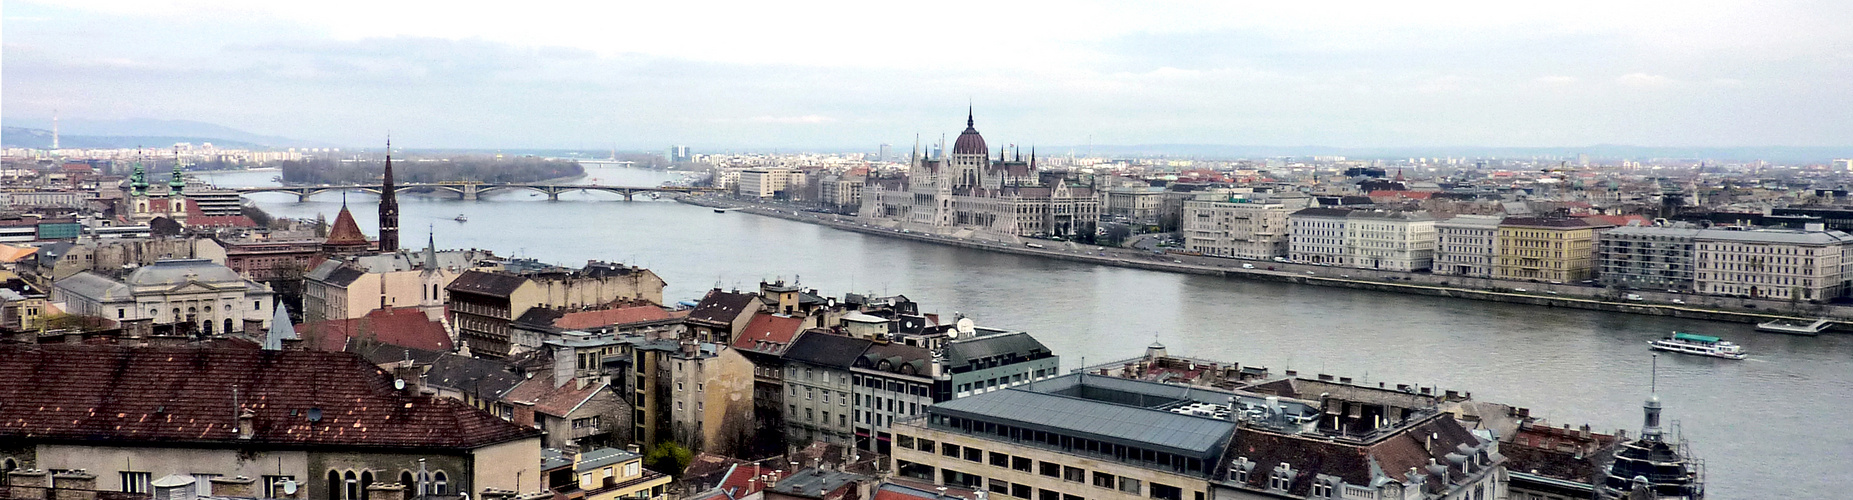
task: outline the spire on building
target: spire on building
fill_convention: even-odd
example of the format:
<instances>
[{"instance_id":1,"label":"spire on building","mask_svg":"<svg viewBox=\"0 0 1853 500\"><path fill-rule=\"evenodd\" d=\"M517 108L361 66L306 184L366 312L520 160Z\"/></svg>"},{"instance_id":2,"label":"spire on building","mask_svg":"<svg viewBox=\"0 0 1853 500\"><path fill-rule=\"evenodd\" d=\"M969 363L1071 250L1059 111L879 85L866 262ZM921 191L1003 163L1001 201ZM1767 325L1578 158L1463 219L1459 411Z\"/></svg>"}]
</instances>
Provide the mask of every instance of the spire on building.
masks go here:
<instances>
[{"instance_id":1,"label":"spire on building","mask_svg":"<svg viewBox=\"0 0 1853 500\"><path fill-rule=\"evenodd\" d=\"M282 350L284 340L292 340L298 338L287 312L288 311L280 298L274 302L274 312L271 325L264 339L263 350Z\"/></svg>"},{"instance_id":2,"label":"spire on building","mask_svg":"<svg viewBox=\"0 0 1853 500\"><path fill-rule=\"evenodd\" d=\"M438 267L437 257L435 247L434 225L432 230L428 231L428 243L424 253L424 267L426 271L436 270Z\"/></svg>"},{"instance_id":3,"label":"spire on building","mask_svg":"<svg viewBox=\"0 0 1853 500\"><path fill-rule=\"evenodd\" d=\"M394 177L391 160L390 135L386 142L386 153L378 213L380 233L379 242L379 252L388 253L399 251L399 229L398 224L399 208L397 204Z\"/></svg>"},{"instance_id":4,"label":"spire on building","mask_svg":"<svg viewBox=\"0 0 1853 500\"><path fill-rule=\"evenodd\" d=\"M1662 406L1657 394L1657 353L1653 357L1650 379L1650 397L1643 403L1644 417L1642 436L1644 440L1658 441L1662 439L1663 432L1660 425Z\"/></svg>"},{"instance_id":5,"label":"spire on building","mask_svg":"<svg viewBox=\"0 0 1853 500\"><path fill-rule=\"evenodd\" d=\"M131 196L144 196L150 184L146 181L146 175L143 163L138 160L134 164L132 173L130 177Z\"/></svg>"},{"instance_id":6,"label":"spire on building","mask_svg":"<svg viewBox=\"0 0 1853 500\"><path fill-rule=\"evenodd\" d=\"M170 196L179 196L185 186L185 182L182 163L181 162L178 147L176 145L174 163L172 173L168 184L170 188Z\"/></svg>"}]
</instances>

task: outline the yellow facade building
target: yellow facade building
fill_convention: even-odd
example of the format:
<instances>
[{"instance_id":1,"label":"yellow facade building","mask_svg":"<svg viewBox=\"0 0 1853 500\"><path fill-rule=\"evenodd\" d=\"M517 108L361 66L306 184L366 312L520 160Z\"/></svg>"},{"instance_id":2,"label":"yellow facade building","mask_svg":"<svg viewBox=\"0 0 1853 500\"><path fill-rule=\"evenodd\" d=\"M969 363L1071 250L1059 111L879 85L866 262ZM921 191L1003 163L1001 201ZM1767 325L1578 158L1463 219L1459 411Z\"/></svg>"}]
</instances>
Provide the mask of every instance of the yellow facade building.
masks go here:
<instances>
[{"instance_id":1,"label":"yellow facade building","mask_svg":"<svg viewBox=\"0 0 1853 500\"><path fill-rule=\"evenodd\" d=\"M1517 280L1536 280L1558 282L1570 282L1590 279L1594 268L1594 250L1597 231L1601 226L1577 218L1538 218L1512 217L1499 224L1497 232L1497 255L1494 271L1494 278Z\"/></svg>"}]
</instances>

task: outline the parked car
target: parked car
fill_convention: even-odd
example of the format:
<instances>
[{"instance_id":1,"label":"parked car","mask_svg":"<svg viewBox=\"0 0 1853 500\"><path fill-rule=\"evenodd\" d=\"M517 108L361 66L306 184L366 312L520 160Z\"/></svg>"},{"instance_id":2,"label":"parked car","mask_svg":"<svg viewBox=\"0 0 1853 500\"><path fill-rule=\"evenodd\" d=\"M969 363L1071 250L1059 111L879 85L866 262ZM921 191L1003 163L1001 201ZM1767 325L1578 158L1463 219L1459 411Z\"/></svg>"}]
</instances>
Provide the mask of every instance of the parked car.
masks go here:
<instances>
[{"instance_id":1,"label":"parked car","mask_svg":"<svg viewBox=\"0 0 1853 500\"><path fill-rule=\"evenodd\" d=\"M1244 269L1253 269L1256 267L1252 264L1249 264L1245 263L1240 266Z\"/></svg>"}]
</instances>

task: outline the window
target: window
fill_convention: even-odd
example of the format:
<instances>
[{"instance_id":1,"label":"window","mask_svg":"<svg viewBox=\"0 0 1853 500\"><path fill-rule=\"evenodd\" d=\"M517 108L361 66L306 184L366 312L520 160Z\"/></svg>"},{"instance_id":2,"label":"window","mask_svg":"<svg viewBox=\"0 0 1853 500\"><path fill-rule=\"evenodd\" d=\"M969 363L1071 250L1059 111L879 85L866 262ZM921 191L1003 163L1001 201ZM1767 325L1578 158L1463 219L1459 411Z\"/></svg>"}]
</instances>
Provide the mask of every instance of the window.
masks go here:
<instances>
[{"instance_id":1,"label":"window","mask_svg":"<svg viewBox=\"0 0 1853 500\"><path fill-rule=\"evenodd\" d=\"M1111 474L1096 471L1092 473L1092 484L1097 487L1112 489L1116 487L1115 476Z\"/></svg>"},{"instance_id":2,"label":"window","mask_svg":"<svg viewBox=\"0 0 1853 500\"><path fill-rule=\"evenodd\" d=\"M984 451L980 449L968 447L964 449L963 458L968 461L977 462L983 462L984 458Z\"/></svg>"},{"instance_id":3,"label":"window","mask_svg":"<svg viewBox=\"0 0 1853 500\"><path fill-rule=\"evenodd\" d=\"M1032 488L1026 485L1020 484L1012 484L1011 489L1010 496L1025 499L1030 499L1032 494Z\"/></svg>"},{"instance_id":4,"label":"window","mask_svg":"<svg viewBox=\"0 0 1853 500\"><path fill-rule=\"evenodd\" d=\"M1084 498L1079 496L1067 494L1063 494L1062 497L1063 500L1084 500Z\"/></svg>"},{"instance_id":5,"label":"window","mask_svg":"<svg viewBox=\"0 0 1853 500\"><path fill-rule=\"evenodd\" d=\"M1176 487L1154 482L1150 484L1150 498L1165 500L1182 500L1182 490Z\"/></svg>"},{"instance_id":6,"label":"window","mask_svg":"<svg viewBox=\"0 0 1853 500\"><path fill-rule=\"evenodd\" d=\"M443 471L439 471L434 474L434 479L432 493L434 495L443 495L447 494L447 476Z\"/></svg>"},{"instance_id":7,"label":"window","mask_svg":"<svg viewBox=\"0 0 1853 500\"><path fill-rule=\"evenodd\" d=\"M1119 477L1119 489L1120 491L1136 495L1141 494L1141 482L1140 480L1123 477Z\"/></svg>"},{"instance_id":8,"label":"window","mask_svg":"<svg viewBox=\"0 0 1853 500\"><path fill-rule=\"evenodd\" d=\"M633 461L624 465L623 473L625 477L634 477L640 475L641 461Z\"/></svg>"},{"instance_id":9,"label":"window","mask_svg":"<svg viewBox=\"0 0 1853 500\"><path fill-rule=\"evenodd\" d=\"M151 493L150 483L152 479L150 472L119 472L121 483L121 491L125 493L140 493L142 494Z\"/></svg>"},{"instance_id":10,"label":"window","mask_svg":"<svg viewBox=\"0 0 1853 500\"><path fill-rule=\"evenodd\" d=\"M991 492L1004 495L1009 495L1011 484L1007 482L994 479L990 479L988 482L988 487Z\"/></svg>"},{"instance_id":11,"label":"window","mask_svg":"<svg viewBox=\"0 0 1853 500\"><path fill-rule=\"evenodd\" d=\"M1032 460L1028 458L1012 456L1011 459L1011 468L1018 471L1025 472L1031 472L1032 466Z\"/></svg>"},{"instance_id":12,"label":"window","mask_svg":"<svg viewBox=\"0 0 1853 500\"><path fill-rule=\"evenodd\" d=\"M1064 481L1081 482L1086 482L1086 471L1080 468L1063 466L1063 476Z\"/></svg>"},{"instance_id":13,"label":"window","mask_svg":"<svg viewBox=\"0 0 1853 500\"><path fill-rule=\"evenodd\" d=\"M1324 482L1316 482L1311 485L1311 496L1315 498L1331 498L1332 487L1328 484Z\"/></svg>"},{"instance_id":14,"label":"window","mask_svg":"<svg viewBox=\"0 0 1853 500\"><path fill-rule=\"evenodd\" d=\"M1044 476L1051 477L1061 477L1062 466L1056 463L1044 462L1040 462L1039 473Z\"/></svg>"},{"instance_id":15,"label":"window","mask_svg":"<svg viewBox=\"0 0 1853 500\"><path fill-rule=\"evenodd\" d=\"M912 449L914 446L914 441L912 436L895 434L894 439L895 445L901 448Z\"/></svg>"},{"instance_id":16,"label":"window","mask_svg":"<svg viewBox=\"0 0 1853 500\"><path fill-rule=\"evenodd\" d=\"M200 473L193 473L192 476L195 482L196 497L202 497L211 496L212 492L211 480L220 477L220 474ZM1 474L5 471L0 471Z\"/></svg>"},{"instance_id":17,"label":"window","mask_svg":"<svg viewBox=\"0 0 1853 500\"><path fill-rule=\"evenodd\" d=\"M989 453L989 464L998 467L1008 467L1010 456L1006 454L994 452Z\"/></svg>"},{"instance_id":18,"label":"window","mask_svg":"<svg viewBox=\"0 0 1853 500\"><path fill-rule=\"evenodd\" d=\"M961 449L958 445L949 443L941 443L941 454L945 456L956 458L961 457Z\"/></svg>"},{"instance_id":19,"label":"window","mask_svg":"<svg viewBox=\"0 0 1853 500\"><path fill-rule=\"evenodd\" d=\"M1044 489L1037 489L1038 496L1038 500L1061 500L1061 496L1059 492L1052 491Z\"/></svg>"},{"instance_id":20,"label":"window","mask_svg":"<svg viewBox=\"0 0 1853 500\"><path fill-rule=\"evenodd\" d=\"M923 438L917 438L917 448L918 450L931 452L935 450L936 446L935 442L931 440Z\"/></svg>"}]
</instances>

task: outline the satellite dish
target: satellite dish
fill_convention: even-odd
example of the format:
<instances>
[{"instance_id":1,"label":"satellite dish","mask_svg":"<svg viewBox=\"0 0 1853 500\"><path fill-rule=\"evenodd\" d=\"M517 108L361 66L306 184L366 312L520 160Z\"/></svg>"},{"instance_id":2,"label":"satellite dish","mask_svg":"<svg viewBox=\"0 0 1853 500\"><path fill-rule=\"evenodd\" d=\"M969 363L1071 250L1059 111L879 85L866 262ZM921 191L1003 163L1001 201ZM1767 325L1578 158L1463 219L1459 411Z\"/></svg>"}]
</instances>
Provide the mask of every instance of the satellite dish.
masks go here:
<instances>
[{"instance_id":1,"label":"satellite dish","mask_svg":"<svg viewBox=\"0 0 1853 500\"><path fill-rule=\"evenodd\" d=\"M322 410L319 408L310 408L307 413L307 417L310 422L319 422L322 418Z\"/></svg>"},{"instance_id":2,"label":"satellite dish","mask_svg":"<svg viewBox=\"0 0 1853 500\"><path fill-rule=\"evenodd\" d=\"M282 491L287 495L293 495L297 492L298 486L296 482L292 480L287 480L282 483Z\"/></svg>"},{"instance_id":3,"label":"satellite dish","mask_svg":"<svg viewBox=\"0 0 1853 500\"><path fill-rule=\"evenodd\" d=\"M405 381L402 379L394 379L394 386L396 390L401 390L405 389L406 385Z\"/></svg>"},{"instance_id":4,"label":"satellite dish","mask_svg":"<svg viewBox=\"0 0 1853 500\"><path fill-rule=\"evenodd\" d=\"M969 318L961 318L955 323L955 327L958 332L962 334L973 334L975 331L975 323Z\"/></svg>"}]
</instances>

